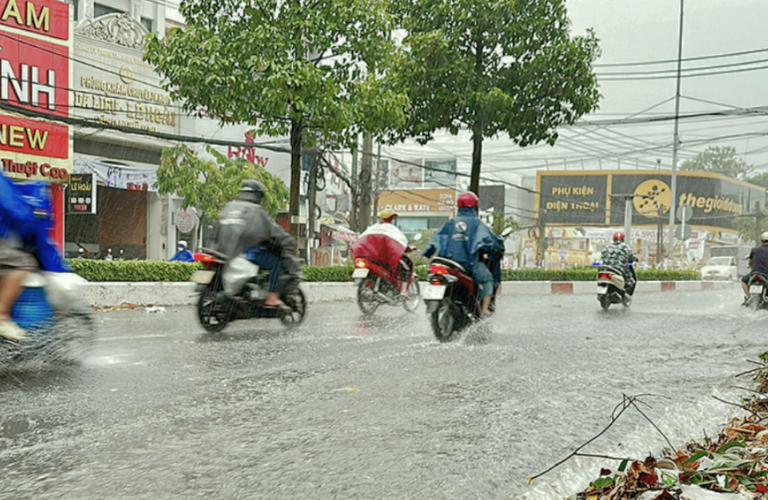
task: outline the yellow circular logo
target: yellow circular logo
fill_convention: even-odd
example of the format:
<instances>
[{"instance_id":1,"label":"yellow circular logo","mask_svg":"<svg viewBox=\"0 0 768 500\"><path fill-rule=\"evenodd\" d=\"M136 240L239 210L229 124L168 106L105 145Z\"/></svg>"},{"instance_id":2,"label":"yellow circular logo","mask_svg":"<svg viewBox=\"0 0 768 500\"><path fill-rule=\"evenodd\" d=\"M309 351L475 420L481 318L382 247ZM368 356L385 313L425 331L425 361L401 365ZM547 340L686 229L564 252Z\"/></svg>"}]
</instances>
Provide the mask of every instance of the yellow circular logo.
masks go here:
<instances>
[{"instance_id":1,"label":"yellow circular logo","mask_svg":"<svg viewBox=\"0 0 768 500\"><path fill-rule=\"evenodd\" d=\"M648 218L656 218L668 212L671 205L671 191L668 185L662 181L655 179L645 181L638 185L634 193L634 207L639 213Z\"/></svg>"},{"instance_id":2,"label":"yellow circular logo","mask_svg":"<svg viewBox=\"0 0 768 500\"><path fill-rule=\"evenodd\" d=\"M131 84L134 80L134 72L130 66L124 65L126 66L121 67L119 73L121 80L127 85Z\"/></svg>"}]
</instances>

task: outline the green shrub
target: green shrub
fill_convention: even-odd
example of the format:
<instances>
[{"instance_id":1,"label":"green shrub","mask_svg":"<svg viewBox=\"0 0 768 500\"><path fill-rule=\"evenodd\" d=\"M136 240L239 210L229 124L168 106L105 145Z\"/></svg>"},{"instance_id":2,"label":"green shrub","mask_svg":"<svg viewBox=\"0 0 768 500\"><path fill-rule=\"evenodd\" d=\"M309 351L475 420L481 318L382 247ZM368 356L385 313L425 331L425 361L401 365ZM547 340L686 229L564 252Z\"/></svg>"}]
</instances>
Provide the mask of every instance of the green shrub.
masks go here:
<instances>
[{"instance_id":1,"label":"green shrub","mask_svg":"<svg viewBox=\"0 0 768 500\"><path fill-rule=\"evenodd\" d=\"M99 282L123 281L128 282L177 282L188 281L192 273L202 267L200 263L186 263L144 260L119 260L111 261L80 259L71 259L67 261L75 272L90 281ZM507 281L591 281L596 279L596 267L583 267L560 270L526 269L510 269L502 270L502 280ZM304 277L307 282L352 282L352 265L327 267L303 266ZM639 281L672 281L699 280L698 271L675 271L649 269L637 271ZM415 265L415 271L421 280L425 280L428 273L428 265Z\"/></svg>"}]
</instances>

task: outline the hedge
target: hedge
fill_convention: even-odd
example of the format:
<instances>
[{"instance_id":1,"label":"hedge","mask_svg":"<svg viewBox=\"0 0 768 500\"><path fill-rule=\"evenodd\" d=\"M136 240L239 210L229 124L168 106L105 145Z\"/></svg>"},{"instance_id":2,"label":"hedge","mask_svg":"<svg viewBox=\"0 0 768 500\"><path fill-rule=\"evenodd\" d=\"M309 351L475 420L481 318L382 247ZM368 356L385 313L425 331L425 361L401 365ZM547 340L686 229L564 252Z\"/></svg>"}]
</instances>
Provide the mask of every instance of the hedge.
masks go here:
<instances>
[{"instance_id":1,"label":"hedge","mask_svg":"<svg viewBox=\"0 0 768 500\"><path fill-rule=\"evenodd\" d=\"M172 282L187 281L194 271L201 268L200 263L185 263L143 260L119 260L111 261L80 259L69 259L69 263L73 271L90 281L101 282L120 281L139 282L167 281ZM591 281L596 279L596 268L591 267L560 270L526 269L512 269L502 270L502 280L507 281ZM306 282L345 282L352 281L352 266L341 266L327 267L305 266L303 270ZM698 271L675 271L649 269L636 271L640 281L687 281L700 279ZM420 279L425 279L428 271L428 266L416 265L416 271Z\"/></svg>"}]
</instances>

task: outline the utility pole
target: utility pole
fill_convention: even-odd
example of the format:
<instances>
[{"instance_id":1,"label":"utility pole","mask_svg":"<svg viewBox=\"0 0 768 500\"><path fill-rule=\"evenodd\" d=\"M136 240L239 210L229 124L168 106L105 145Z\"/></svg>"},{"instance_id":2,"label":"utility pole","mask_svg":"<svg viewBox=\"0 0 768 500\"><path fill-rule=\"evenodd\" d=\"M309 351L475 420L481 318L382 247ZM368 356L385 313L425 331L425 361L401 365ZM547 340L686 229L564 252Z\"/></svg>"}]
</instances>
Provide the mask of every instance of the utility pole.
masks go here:
<instances>
[{"instance_id":1,"label":"utility pole","mask_svg":"<svg viewBox=\"0 0 768 500\"><path fill-rule=\"evenodd\" d=\"M538 221L539 237L538 247L537 266L540 261L541 263L541 267L544 268L546 247L546 242L545 227L546 229L545 218L546 210L540 208L539 213Z\"/></svg>"},{"instance_id":2,"label":"utility pole","mask_svg":"<svg viewBox=\"0 0 768 500\"><path fill-rule=\"evenodd\" d=\"M307 230L307 265L312 265L311 259L314 242L314 238L316 218L315 210L316 200L316 180L318 168L317 154L318 155L317 149L313 148L308 150L310 167L308 172L309 178L307 198L308 196L308 206L307 219L308 223Z\"/></svg>"},{"instance_id":3,"label":"utility pole","mask_svg":"<svg viewBox=\"0 0 768 500\"><path fill-rule=\"evenodd\" d=\"M352 177L353 184L350 188L351 203L350 207L351 209L350 222L349 220L350 227L353 231L357 231L358 221L359 195L360 197L359 185L357 176L358 174L358 161L357 138L351 150L352 154Z\"/></svg>"},{"instance_id":4,"label":"utility pole","mask_svg":"<svg viewBox=\"0 0 768 500\"><path fill-rule=\"evenodd\" d=\"M360 182L360 212L358 222L358 229L360 232L365 231L370 224L371 220L371 181L373 153L373 139L371 133L365 131L363 141L363 154L361 162L361 170L359 178Z\"/></svg>"},{"instance_id":5,"label":"utility pole","mask_svg":"<svg viewBox=\"0 0 768 500\"><path fill-rule=\"evenodd\" d=\"M761 245L762 224L762 220L763 216L762 212L760 208L760 202L755 202L755 245Z\"/></svg>"},{"instance_id":6,"label":"utility pole","mask_svg":"<svg viewBox=\"0 0 768 500\"><path fill-rule=\"evenodd\" d=\"M677 162L679 142L679 115L681 92L682 47L683 39L683 8L684 0L680 0L679 41L678 46L677 77L675 101L672 168L671 179L671 201L669 213L669 234L668 257L670 265L670 269L674 269L674 256L675 218L677 189Z\"/></svg>"},{"instance_id":7,"label":"utility pole","mask_svg":"<svg viewBox=\"0 0 768 500\"><path fill-rule=\"evenodd\" d=\"M373 189L374 196L373 197L373 211L374 217L378 217L378 213L380 186L381 164L381 145L379 142L378 146L377 157L377 166L376 170L375 183Z\"/></svg>"}]
</instances>

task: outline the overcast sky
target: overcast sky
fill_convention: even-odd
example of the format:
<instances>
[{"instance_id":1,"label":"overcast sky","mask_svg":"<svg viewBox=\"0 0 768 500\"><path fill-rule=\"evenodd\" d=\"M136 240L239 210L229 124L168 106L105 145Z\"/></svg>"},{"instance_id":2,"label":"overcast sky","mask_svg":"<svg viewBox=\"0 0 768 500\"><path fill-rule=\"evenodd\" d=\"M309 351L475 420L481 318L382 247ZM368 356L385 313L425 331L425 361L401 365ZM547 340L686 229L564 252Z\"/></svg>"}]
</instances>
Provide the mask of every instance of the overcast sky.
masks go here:
<instances>
[{"instance_id":1,"label":"overcast sky","mask_svg":"<svg viewBox=\"0 0 768 500\"><path fill-rule=\"evenodd\" d=\"M602 123L631 116L653 107L638 118L670 117L674 115L675 63L633 66L626 63L677 60L679 0L568 0L567 5L574 35L583 34L589 28L594 29L601 42L602 54L595 67L603 97L598 111L582 120ZM502 137L486 142L484 154L484 173L514 181L521 175L531 175L548 163L552 169L634 168L653 168L659 158L663 167L671 167L673 121L663 123L632 125L579 126L563 129L557 147L537 146L521 150ZM768 0L685 0L683 58L706 57L768 48ZM682 68L708 67L707 72L730 72L715 76L682 78L681 114L718 111L768 105L768 54L767 50L746 55L685 61ZM755 135L724 140L723 136L768 133L768 117L765 113L750 116L708 117L680 121L681 161L690 158L710 145L733 145L746 161L763 170L768 170L768 137ZM457 155L461 169L468 170L472 145L466 134L458 137L442 136L427 148L405 146L387 149L394 156L416 158L426 156ZM741 71L753 67L766 68L758 71ZM641 75L626 75L627 71L646 73ZM633 80L638 77L654 79Z\"/></svg>"}]
</instances>

